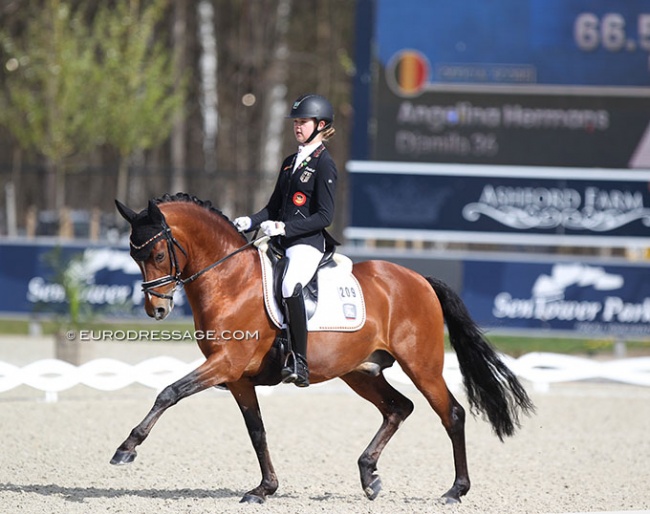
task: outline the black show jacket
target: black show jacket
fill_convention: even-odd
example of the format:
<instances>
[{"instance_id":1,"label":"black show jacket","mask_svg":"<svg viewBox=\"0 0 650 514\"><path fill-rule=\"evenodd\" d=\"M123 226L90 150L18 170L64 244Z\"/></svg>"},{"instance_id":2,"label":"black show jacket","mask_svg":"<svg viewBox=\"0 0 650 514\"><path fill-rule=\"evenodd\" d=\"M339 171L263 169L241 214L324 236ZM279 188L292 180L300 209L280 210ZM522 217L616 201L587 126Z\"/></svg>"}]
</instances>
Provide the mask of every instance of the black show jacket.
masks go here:
<instances>
[{"instance_id":1,"label":"black show jacket","mask_svg":"<svg viewBox=\"0 0 650 514\"><path fill-rule=\"evenodd\" d=\"M325 230L333 221L337 175L337 169L327 149L322 144L292 172L297 154L291 155L284 160L273 192L268 203L263 209L251 216L252 228L258 227L260 223L267 220L280 221L285 222L285 235L279 238L280 245L286 248L298 244L308 244L324 252L326 242L337 244Z\"/></svg>"}]
</instances>

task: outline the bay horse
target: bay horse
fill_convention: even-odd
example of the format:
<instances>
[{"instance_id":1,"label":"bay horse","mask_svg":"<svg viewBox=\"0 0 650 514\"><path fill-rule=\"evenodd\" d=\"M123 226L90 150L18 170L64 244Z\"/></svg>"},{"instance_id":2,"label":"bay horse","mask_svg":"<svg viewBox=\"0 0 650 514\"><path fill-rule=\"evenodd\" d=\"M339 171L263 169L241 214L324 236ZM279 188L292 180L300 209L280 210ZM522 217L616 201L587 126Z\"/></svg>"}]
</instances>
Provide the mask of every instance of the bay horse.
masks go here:
<instances>
[{"instance_id":1,"label":"bay horse","mask_svg":"<svg viewBox=\"0 0 650 514\"><path fill-rule=\"evenodd\" d=\"M517 378L505 365L470 316L460 297L442 281L425 277L409 269L386 261L368 261L355 264L352 270L365 295L367 316L364 326L356 332L311 332L308 344L309 379L314 384L340 377L353 391L376 406L384 418L379 429L358 460L362 488L368 499L375 499L382 488L376 469L382 450L415 406L386 380L381 370L397 361L440 418L452 444L455 473L453 485L441 498L448 503L456 503L470 490L465 441L465 410L448 389L443 377L444 327L446 321L451 345L456 352L472 414L483 414L501 441L520 427L519 414L531 414L535 407ZM263 503L280 485L271 461L255 386L279 384L281 366L272 349L279 331L265 312L262 290L262 271L257 249L240 234L226 216L206 202L182 192L149 201L147 208L138 213L116 200L118 211L131 224L131 254L142 269L145 313L158 320L166 318L173 306L173 291L180 285L184 286L197 332L206 334L241 331L255 332L255 338L233 341L205 337L196 341L206 359L200 366L159 393L151 410L117 449L110 464L126 464L134 461L137 446L143 442L165 410L184 398L211 387L226 385L240 408L261 469L262 482L243 496L241 502Z\"/></svg>"}]
</instances>

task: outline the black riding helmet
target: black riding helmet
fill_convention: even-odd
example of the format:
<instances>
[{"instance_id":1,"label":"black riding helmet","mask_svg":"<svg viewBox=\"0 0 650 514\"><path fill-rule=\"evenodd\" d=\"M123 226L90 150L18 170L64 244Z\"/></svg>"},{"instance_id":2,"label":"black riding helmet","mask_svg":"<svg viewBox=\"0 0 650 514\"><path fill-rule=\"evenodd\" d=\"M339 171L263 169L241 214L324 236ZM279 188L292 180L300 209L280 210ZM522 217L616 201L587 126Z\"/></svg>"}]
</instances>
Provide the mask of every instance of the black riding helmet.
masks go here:
<instances>
[{"instance_id":1,"label":"black riding helmet","mask_svg":"<svg viewBox=\"0 0 650 514\"><path fill-rule=\"evenodd\" d=\"M325 127L320 130L316 129L305 143L310 142L317 134L328 128L332 125L334 118L334 111L330 102L322 96L315 94L305 94L296 99L292 106L290 113L286 118L312 118L316 119L317 124L323 119L326 123Z\"/></svg>"}]
</instances>

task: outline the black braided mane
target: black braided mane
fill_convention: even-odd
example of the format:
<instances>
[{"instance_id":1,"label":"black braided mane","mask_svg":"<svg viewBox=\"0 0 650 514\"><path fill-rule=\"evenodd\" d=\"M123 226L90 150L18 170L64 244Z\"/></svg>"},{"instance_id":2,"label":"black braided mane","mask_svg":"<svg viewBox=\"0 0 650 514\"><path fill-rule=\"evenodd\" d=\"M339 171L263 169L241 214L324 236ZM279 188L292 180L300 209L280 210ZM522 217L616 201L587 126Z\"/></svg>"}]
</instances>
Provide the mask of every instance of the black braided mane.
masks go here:
<instances>
[{"instance_id":1,"label":"black braided mane","mask_svg":"<svg viewBox=\"0 0 650 514\"><path fill-rule=\"evenodd\" d=\"M179 192L173 195L166 193L162 196L152 200L158 205L159 204L173 202L182 202L193 203L219 216L234 227L234 225L230 219L221 211L212 205L211 201L207 200L202 200L195 196L187 193Z\"/></svg>"}]
</instances>

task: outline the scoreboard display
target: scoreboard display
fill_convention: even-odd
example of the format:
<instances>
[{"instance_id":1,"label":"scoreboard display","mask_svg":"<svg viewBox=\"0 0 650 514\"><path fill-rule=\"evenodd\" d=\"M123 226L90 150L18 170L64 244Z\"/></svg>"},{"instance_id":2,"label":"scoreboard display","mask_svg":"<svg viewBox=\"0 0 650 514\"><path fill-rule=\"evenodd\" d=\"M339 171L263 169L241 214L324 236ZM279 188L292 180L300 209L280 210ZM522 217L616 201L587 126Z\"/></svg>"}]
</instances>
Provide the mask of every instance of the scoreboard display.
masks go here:
<instances>
[{"instance_id":1,"label":"scoreboard display","mask_svg":"<svg viewBox=\"0 0 650 514\"><path fill-rule=\"evenodd\" d=\"M650 0L459 0L452 2L441 0L377 0L373 40L375 44L372 119L375 130L370 139L370 158L379 160L544 166L630 168L650 168Z\"/></svg>"}]
</instances>

